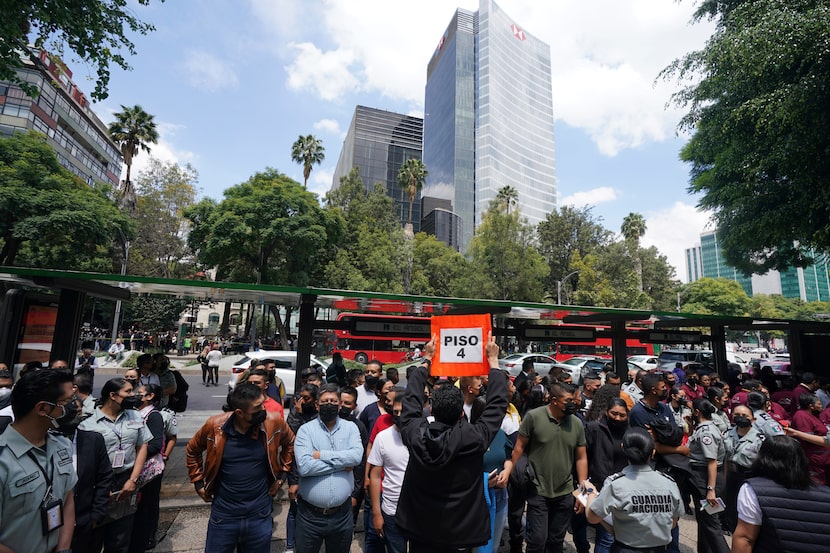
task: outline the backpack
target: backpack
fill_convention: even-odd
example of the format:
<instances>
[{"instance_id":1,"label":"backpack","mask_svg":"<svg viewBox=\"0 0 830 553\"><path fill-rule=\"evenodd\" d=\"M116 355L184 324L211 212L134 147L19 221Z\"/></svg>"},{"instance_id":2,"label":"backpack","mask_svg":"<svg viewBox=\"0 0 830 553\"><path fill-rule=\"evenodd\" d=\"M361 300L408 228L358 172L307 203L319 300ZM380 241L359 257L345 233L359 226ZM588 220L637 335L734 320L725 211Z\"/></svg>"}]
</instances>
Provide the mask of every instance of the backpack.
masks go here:
<instances>
[{"instance_id":1,"label":"backpack","mask_svg":"<svg viewBox=\"0 0 830 553\"><path fill-rule=\"evenodd\" d=\"M185 411L187 407L189 385L178 370L169 369L175 378L177 387L175 392L169 396L167 407L172 411L180 413Z\"/></svg>"}]
</instances>

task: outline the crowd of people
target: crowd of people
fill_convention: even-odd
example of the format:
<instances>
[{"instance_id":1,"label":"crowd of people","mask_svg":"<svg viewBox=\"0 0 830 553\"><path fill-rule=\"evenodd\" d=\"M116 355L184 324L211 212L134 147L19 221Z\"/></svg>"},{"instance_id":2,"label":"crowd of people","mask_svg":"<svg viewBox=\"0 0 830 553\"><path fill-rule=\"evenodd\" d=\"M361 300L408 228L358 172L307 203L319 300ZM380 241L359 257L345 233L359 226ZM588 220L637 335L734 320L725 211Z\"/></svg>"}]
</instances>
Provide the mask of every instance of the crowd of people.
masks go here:
<instances>
[{"instance_id":1,"label":"crowd of people","mask_svg":"<svg viewBox=\"0 0 830 553\"><path fill-rule=\"evenodd\" d=\"M506 542L512 552L562 552L569 531L578 553L679 552L679 520L685 512L696 517L698 552L821 551L830 532L830 393L830 381L805 372L790 380L754 372L727 383L718 374L680 365L672 371L632 371L625 383L613 372L585 375L577 388L566 371L537 374L531 361L512 379L498 367L499 348L490 336L485 349L489 372L483 376L439 377L430 372L434 345L426 344L420 363L406 368L406 388L400 385L398 371L373 360L363 369L348 370L337 357L324 375L312 368L301 371L302 387L288 398L271 359L256 360L239 378L222 413L209 418L187 443L185 464L198 496L211 504L205 551L269 551L273 529L273 498L285 487L290 503L284 520L287 552L349 552L356 527L365 533L364 552L493 552ZM176 415L164 407L176 386L165 354L138 356L137 367L104 382L98 400L92 398L94 371L86 351L73 362L56 360L48 368L29 363L14 382L7 366L0 366L0 551L91 552L138 552L154 548L164 465L176 443Z\"/></svg>"}]
</instances>

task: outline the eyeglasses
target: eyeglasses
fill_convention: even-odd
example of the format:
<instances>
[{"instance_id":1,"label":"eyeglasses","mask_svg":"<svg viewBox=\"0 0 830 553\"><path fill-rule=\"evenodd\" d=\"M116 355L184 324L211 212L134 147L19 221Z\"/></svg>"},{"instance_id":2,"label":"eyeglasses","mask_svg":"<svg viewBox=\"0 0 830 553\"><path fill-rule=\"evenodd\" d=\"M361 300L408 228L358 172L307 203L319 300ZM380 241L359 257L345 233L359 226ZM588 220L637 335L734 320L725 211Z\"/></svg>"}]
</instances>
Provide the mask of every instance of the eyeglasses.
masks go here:
<instances>
[{"instance_id":1,"label":"eyeglasses","mask_svg":"<svg viewBox=\"0 0 830 553\"><path fill-rule=\"evenodd\" d=\"M76 403L78 400L77 396L73 394L70 398L64 400L60 400L54 403L54 405L60 406L64 406L70 403Z\"/></svg>"}]
</instances>

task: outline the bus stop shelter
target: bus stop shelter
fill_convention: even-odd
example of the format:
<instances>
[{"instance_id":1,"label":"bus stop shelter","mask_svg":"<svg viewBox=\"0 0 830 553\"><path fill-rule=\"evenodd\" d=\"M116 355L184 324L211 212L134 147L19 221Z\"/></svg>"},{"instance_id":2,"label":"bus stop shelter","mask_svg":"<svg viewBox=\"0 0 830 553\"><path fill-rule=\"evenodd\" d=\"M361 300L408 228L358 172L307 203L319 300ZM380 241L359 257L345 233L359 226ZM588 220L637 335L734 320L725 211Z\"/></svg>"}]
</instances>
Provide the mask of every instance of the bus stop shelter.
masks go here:
<instances>
[{"instance_id":1,"label":"bus stop shelter","mask_svg":"<svg viewBox=\"0 0 830 553\"><path fill-rule=\"evenodd\" d=\"M623 377L627 372L626 338L636 337L643 342L692 346L703 343L711 343L716 369L726 376L726 331L778 330L787 334L792 366L797 370L802 368L826 375L824 360L830 348L830 323L824 322L689 314L685 313L604 308L464 298L428 297L306 287L294 287L194 280L181 280L0 266L0 280L6 284L7 290L0 313L0 359L14 359L24 335L50 342L50 358L72 359L76 354L86 296L111 300L138 301L143 297L171 297L219 302L237 302L257 305L270 304L292 306L298 310L297 367L309 365L314 330L335 330L344 324L334 320L317 320L319 308L345 312L429 316L433 315L487 313L493 315L495 336L514 338L520 342L554 342L565 338L574 339L573 325L595 328L591 336L611 337L614 369ZM24 328L24 311L34 305L52 310L51 328ZM429 331L425 325L423 340L429 340Z\"/></svg>"}]
</instances>

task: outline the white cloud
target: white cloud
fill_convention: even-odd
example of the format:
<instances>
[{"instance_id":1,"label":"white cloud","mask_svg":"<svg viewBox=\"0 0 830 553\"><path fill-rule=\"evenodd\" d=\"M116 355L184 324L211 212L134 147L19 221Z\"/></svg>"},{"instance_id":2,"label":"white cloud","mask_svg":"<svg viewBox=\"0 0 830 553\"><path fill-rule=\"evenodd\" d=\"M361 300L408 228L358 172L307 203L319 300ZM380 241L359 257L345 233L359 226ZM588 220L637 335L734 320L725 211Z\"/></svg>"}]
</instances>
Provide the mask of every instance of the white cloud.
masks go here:
<instances>
[{"instance_id":1,"label":"white cloud","mask_svg":"<svg viewBox=\"0 0 830 553\"><path fill-rule=\"evenodd\" d=\"M195 87L213 92L238 86L239 80L232 67L229 63L223 61L209 53L201 50L190 50L185 56L184 67L190 84Z\"/></svg>"},{"instance_id":2,"label":"white cloud","mask_svg":"<svg viewBox=\"0 0 830 553\"><path fill-rule=\"evenodd\" d=\"M334 167L329 167L325 168L319 167L315 167L312 171L309 181L308 186L309 191L316 193L322 198L331 188L334 171Z\"/></svg>"},{"instance_id":3,"label":"white cloud","mask_svg":"<svg viewBox=\"0 0 830 553\"><path fill-rule=\"evenodd\" d=\"M307 6L305 2L299 2L295 0L250 0L251 9L257 19L266 26L275 30L279 36L294 36L301 28Z\"/></svg>"},{"instance_id":4,"label":"white cloud","mask_svg":"<svg viewBox=\"0 0 830 553\"><path fill-rule=\"evenodd\" d=\"M324 52L312 43L305 42L301 43L290 43L289 47L296 50L297 54L293 62L284 68L288 75L288 87L294 90L301 90L310 89L324 100L333 101L347 93L354 92L359 89L359 79L353 74L354 54L346 49L337 49Z\"/></svg>"},{"instance_id":5,"label":"white cloud","mask_svg":"<svg viewBox=\"0 0 830 553\"><path fill-rule=\"evenodd\" d=\"M713 28L707 23L688 25L694 6L691 2L655 2L651 0L561 0L557 2L537 2L530 0L500 0L498 5L529 33L551 45L554 109L556 118L587 132L603 154L611 156L650 141L661 141L672 135L680 114L676 108L664 109L676 84L655 80L661 69L688 51L701 47ZM413 112L422 111L427 64L457 5L474 10L478 8L477 0L422 0L415 11L405 4L383 0L324 0L319 22L319 39L294 45L294 57L287 69L290 88L312 91L328 101L348 92L376 92L393 99L409 103Z\"/></svg>"},{"instance_id":6,"label":"white cloud","mask_svg":"<svg viewBox=\"0 0 830 553\"><path fill-rule=\"evenodd\" d=\"M611 187L600 187L589 190L578 192L562 198L558 201L559 205L567 205L579 207L599 204L612 201L617 198L617 191Z\"/></svg>"},{"instance_id":7,"label":"white cloud","mask_svg":"<svg viewBox=\"0 0 830 553\"><path fill-rule=\"evenodd\" d=\"M660 252L666 256L670 264L674 266L678 276L682 281L686 282L686 272L684 256L685 249L689 248L699 243L700 239L700 233L707 229L711 214L702 211L691 204L678 201L667 209L647 214L646 218L647 230L641 241L644 247L655 246Z\"/></svg>"},{"instance_id":8,"label":"white cloud","mask_svg":"<svg viewBox=\"0 0 830 553\"><path fill-rule=\"evenodd\" d=\"M321 130L335 135L342 136L344 135L340 128L339 124L336 120L332 119L323 119L318 121L313 124L313 128L316 130Z\"/></svg>"},{"instance_id":9,"label":"white cloud","mask_svg":"<svg viewBox=\"0 0 830 553\"><path fill-rule=\"evenodd\" d=\"M150 145L151 150L149 155L142 150L134 159L131 171L131 180L134 180L139 173L149 167L151 157L161 161L179 164L183 165L187 163L195 164L198 157L194 152L189 151L178 148L173 144L173 139L178 131L185 128L181 125L170 123L158 122L157 128L159 135L159 140L157 144ZM126 166L124 169L122 177L126 175Z\"/></svg>"}]
</instances>

